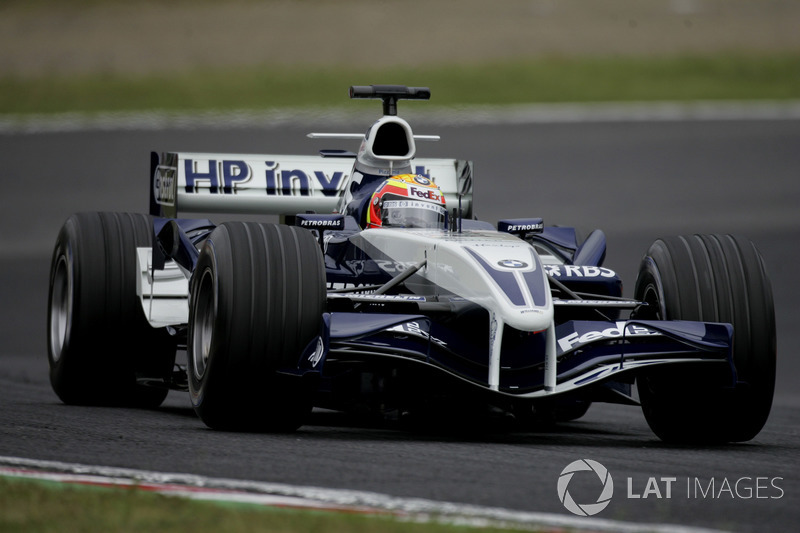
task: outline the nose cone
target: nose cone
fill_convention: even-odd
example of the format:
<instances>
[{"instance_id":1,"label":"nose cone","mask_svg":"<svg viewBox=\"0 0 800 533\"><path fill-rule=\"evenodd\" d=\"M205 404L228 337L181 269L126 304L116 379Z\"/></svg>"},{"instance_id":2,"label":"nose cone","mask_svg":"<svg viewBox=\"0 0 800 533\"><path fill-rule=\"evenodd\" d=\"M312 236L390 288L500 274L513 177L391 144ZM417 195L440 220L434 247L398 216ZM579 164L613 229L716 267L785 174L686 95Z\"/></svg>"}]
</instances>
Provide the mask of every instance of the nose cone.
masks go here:
<instances>
[{"instance_id":1,"label":"nose cone","mask_svg":"<svg viewBox=\"0 0 800 533\"><path fill-rule=\"evenodd\" d=\"M522 331L542 331L551 325L553 318L553 305L546 273L536 252L528 243L510 234L485 231L457 233L435 230L393 229L365 230L351 239L374 259L387 259L399 264L418 264L426 259L428 265L417 273L429 281L433 290L467 299L492 311L506 324Z\"/></svg>"},{"instance_id":2,"label":"nose cone","mask_svg":"<svg viewBox=\"0 0 800 533\"><path fill-rule=\"evenodd\" d=\"M506 324L523 331L540 331L550 326L553 318L552 301L546 274L539 258L532 247L523 241L515 238L497 246L464 245L464 250L473 263L477 273L483 281L482 286L485 294L479 297L484 300L488 299L491 303L484 305L495 311Z\"/></svg>"}]
</instances>

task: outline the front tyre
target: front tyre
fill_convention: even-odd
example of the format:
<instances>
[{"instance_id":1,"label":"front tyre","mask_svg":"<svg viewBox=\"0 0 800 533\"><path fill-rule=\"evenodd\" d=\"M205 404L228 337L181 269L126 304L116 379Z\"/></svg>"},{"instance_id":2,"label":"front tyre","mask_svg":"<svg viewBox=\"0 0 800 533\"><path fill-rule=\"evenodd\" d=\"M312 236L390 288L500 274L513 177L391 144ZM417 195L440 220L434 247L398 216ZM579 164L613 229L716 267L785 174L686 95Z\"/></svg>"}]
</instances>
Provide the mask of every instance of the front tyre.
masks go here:
<instances>
[{"instance_id":1,"label":"front tyre","mask_svg":"<svg viewBox=\"0 0 800 533\"><path fill-rule=\"evenodd\" d=\"M176 346L175 339L164 329L153 329L146 320L136 290L136 247L151 247L153 230L151 220L147 215L120 213L77 213L67 219L58 235L51 262L48 314L48 355L51 385L60 399L66 404L99 405L126 405L142 407L156 407L162 403L168 391L166 387L158 388L146 386L136 380L140 377L159 380L167 380L173 368Z\"/></svg>"},{"instance_id":2,"label":"front tyre","mask_svg":"<svg viewBox=\"0 0 800 533\"><path fill-rule=\"evenodd\" d=\"M188 353L190 394L195 411L205 424L214 429L270 431L292 431L301 425L312 407L313 390L308 381L290 374L297 368L301 354L320 334L326 299L324 262L318 244L308 230L282 225L230 222L218 226L204 243L192 278L187 349Z\"/></svg>"},{"instance_id":3,"label":"front tyre","mask_svg":"<svg viewBox=\"0 0 800 533\"><path fill-rule=\"evenodd\" d=\"M683 320L730 323L734 330L733 357L738 383L732 387L701 367L660 367L639 376L637 382L643 412L650 427L662 440L672 442L737 442L753 439L765 424L771 409L776 373L776 341L774 308L771 287L760 253L752 243L740 237L728 235L696 235L658 239L649 249L642 262L635 289L635 297L649 305L635 318L661 320Z\"/></svg>"}]
</instances>

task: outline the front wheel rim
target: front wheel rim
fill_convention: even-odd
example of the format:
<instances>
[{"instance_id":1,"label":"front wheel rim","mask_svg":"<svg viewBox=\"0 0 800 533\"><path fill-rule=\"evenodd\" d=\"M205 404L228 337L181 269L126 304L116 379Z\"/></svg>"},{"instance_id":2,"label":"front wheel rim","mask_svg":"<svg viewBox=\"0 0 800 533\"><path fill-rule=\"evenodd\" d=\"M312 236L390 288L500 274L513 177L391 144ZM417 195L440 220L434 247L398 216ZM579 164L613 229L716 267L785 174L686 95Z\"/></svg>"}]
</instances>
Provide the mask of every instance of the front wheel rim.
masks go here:
<instances>
[{"instance_id":1,"label":"front wheel rim","mask_svg":"<svg viewBox=\"0 0 800 533\"><path fill-rule=\"evenodd\" d=\"M213 287L213 274L207 269L203 274L198 287L197 294L194 304L194 313L192 323L192 356L194 377L198 380L202 379L206 371L211 347L216 311Z\"/></svg>"},{"instance_id":2,"label":"front wheel rim","mask_svg":"<svg viewBox=\"0 0 800 533\"><path fill-rule=\"evenodd\" d=\"M660 287L652 280L646 286L642 292L641 300L647 304L646 310L643 316L638 316L636 317L652 320L667 320L666 314L667 315L664 303L664 296Z\"/></svg>"},{"instance_id":3,"label":"front wheel rim","mask_svg":"<svg viewBox=\"0 0 800 533\"><path fill-rule=\"evenodd\" d=\"M72 298L72 286L66 257L62 255L58 259L54 271L51 289L49 318L50 324L50 352L53 362L57 362L60 358L67 341L67 333L71 320Z\"/></svg>"}]
</instances>

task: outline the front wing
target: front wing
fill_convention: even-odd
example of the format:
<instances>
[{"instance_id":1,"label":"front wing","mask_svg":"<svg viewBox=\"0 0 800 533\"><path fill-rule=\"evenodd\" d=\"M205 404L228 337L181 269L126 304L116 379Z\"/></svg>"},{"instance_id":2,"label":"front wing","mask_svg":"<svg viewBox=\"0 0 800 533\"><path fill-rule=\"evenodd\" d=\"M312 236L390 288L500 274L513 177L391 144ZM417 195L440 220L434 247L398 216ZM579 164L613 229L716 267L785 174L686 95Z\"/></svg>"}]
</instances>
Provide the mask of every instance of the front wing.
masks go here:
<instances>
[{"instance_id":1,"label":"front wing","mask_svg":"<svg viewBox=\"0 0 800 533\"><path fill-rule=\"evenodd\" d=\"M557 348L555 362L546 360L543 334L521 333L508 336L503 345L499 386L489 387L489 353L488 330L484 342L464 330L420 314L391 314L335 312L326 316L326 350L321 358L318 350L313 354L315 371L326 365L336 368L394 364L400 361L442 372L452 378L475 387L505 396L532 400L570 392L617 379L649 367L684 364L716 364L720 375L735 385L736 373L732 358L732 326L727 324L681 321L570 321L556 326ZM546 386L548 364L555 364L555 387ZM309 362L303 359L301 366L311 371Z\"/></svg>"}]
</instances>

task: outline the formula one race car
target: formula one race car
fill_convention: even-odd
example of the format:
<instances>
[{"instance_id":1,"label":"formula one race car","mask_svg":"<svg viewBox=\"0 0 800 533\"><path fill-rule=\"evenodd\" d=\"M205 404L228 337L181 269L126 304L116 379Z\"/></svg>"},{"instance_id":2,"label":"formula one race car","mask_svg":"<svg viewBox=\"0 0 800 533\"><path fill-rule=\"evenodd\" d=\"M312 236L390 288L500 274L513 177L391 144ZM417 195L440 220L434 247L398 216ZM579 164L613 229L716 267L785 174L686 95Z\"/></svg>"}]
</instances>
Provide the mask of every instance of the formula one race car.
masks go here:
<instances>
[{"instance_id":1,"label":"formula one race car","mask_svg":"<svg viewBox=\"0 0 800 533\"><path fill-rule=\"evenodd\" d=\"M606 237L598 229L579 241L573 228L545 226L540 218L500 220L496 226L473 218L471 161L415 158L416 143L437 137L415 135L407 122L396 115L399 99L429 99L429 89L400 86L355 86L349 97L381 99L384 115L363 134L310 134L312 138L360 140L358 153L327 149L318 156L164 153L151 154L150 214L80 213L69 217L58 235L51 266L48 326L50 377L55 392L67 404L160 406L169 389L188 390L197 415L212 429L290 431L303 424L312 407L373 412L385 417L446 415L457 410L527 420L532 416L565 421L581 417L594 401L641 405L650 427L662 440L688 442L746 441L758 434L770 413L775 380L776 342L772 293L760 254L750 242L729 234L658 238L644 255L632 299L623 297L620 277L603 265ZM279 224L178 218L179 212L281 215ZM178 350L186 351L186 364L175 365Z\"/></svg>"}]
</instances>

